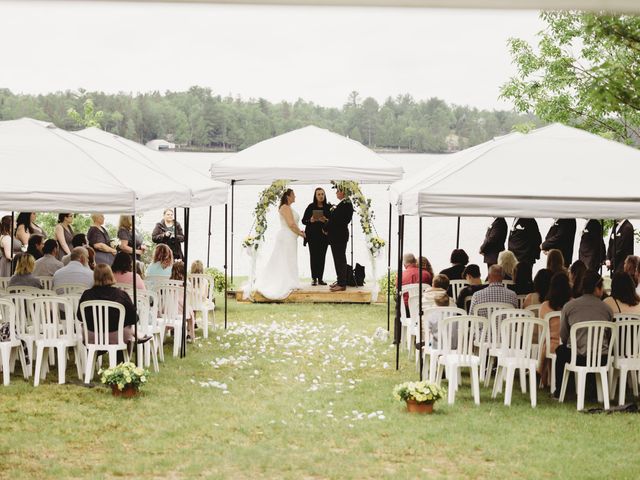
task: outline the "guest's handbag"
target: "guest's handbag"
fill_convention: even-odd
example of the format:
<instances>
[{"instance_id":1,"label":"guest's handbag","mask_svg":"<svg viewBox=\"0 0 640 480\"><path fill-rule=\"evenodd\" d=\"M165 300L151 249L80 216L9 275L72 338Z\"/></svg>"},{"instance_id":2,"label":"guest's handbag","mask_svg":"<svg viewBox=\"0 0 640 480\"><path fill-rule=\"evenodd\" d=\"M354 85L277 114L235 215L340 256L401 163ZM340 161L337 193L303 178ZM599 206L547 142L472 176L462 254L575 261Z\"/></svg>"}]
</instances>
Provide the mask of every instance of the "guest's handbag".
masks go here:
<instances>
[{"instance_id":1,"label":"guest's handbag","mask_svg":"<svg viewBox=\"0 0 640 480\"><path fill-rule=\"evenodd\" d=\"M347 272L346 285L350 287L353 287L358 286L357 285L354 274L354 270L351 265L347 264L346 268Z\"/></svg>"},{"instance_id":2,"label":"guest's handbag","mask_svg":"<svg viewBox=\"0 0 640 480\"><path fill-rule=\"evenodd\" d=\"M354 269L354 277L356 285L357 286L364 286L365 282L365 268L362 264L357 263Z\"/></svg>"}]
</instances>

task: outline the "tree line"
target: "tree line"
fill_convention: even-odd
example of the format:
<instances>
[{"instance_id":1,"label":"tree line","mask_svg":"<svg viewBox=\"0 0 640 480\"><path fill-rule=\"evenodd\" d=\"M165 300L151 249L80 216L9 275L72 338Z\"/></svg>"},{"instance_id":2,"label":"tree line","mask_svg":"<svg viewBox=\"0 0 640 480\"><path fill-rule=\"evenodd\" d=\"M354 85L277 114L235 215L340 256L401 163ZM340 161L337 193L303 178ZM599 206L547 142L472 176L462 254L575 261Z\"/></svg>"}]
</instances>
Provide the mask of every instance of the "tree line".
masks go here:
<instances>
[{"instance_id":1,"label":"tree line","mask_svg":"<svg viewBox=\"0 0 640 480\"><path fill-rule=\"evenodd\" d=\"M394 151L440 153L460 150L510 132L519 125L539 125L533 115L497 110L491 111L451 104L437 98L418 100L407 94L387 98L382 104L370 97L362 98L357 91L351 92L342 108L324 107L302 99L296 101L272 103L262 98L254 99L217 95L209 88L195 86L183 92L122 93L112 94L82 90L35 95L13 93L7 89L0 89L0 121L28 117L52 122L63 129L72 130L94 126L141 143L157 138L164 138L187 150L207 150L238 151L268 138L311 124L348 136L374 149Z\"/></svg>"}]
</instances>

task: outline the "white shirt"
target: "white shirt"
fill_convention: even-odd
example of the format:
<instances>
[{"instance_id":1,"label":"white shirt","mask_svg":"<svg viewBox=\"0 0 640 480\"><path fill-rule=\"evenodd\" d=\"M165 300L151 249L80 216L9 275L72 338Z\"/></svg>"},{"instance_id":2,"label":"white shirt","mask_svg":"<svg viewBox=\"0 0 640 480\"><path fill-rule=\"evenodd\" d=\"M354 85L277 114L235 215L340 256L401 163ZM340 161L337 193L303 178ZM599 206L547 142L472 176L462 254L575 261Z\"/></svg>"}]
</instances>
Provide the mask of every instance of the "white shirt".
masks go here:
<instances>
[{"instance_id":1,"label":"white shirt","mask_svg":"<svg viewBox=\"0 0 640 480\"><path fill-rule=\"evenodd\" d=\"M55 290L57 286L67 284L81 284L85 285L89 288L93 287L94 279L93 271L88 267L83 265L78 261L70 261L67 265L56 271L53 276L53 289Z\"/></svg>"}]
</instances>

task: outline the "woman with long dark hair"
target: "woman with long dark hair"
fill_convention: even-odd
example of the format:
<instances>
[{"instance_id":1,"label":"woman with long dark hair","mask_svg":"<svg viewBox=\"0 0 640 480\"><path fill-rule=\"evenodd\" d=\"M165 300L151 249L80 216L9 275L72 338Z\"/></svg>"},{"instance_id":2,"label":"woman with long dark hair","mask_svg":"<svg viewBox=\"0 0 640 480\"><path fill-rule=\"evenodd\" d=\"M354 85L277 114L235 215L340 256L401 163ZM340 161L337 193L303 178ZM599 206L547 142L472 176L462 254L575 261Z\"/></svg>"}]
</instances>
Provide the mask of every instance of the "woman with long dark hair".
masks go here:
<instances>
[{"instance_id":1,"label":"woman with long dark hair","mask_svg":"<svg viewBox=\"0 0 640 480\"><path fill-rule=\"evenodd\" d=\"M611 295L603 301L612 308L613 314L620 313L627 313L640 314L640 298L636 292L636 288L632 278L626 272L618 272L613 275L611 283Z\"/></svg>"},{"instance_id":2,"label":"woman with long dark hair","mask_svg":"<svg viewBox=\"0 0 640 480\"><path fill-rule=\"evenodd\" d=\"M12 238L12 227L11 223L12 217L9 215L2 217L0 223L0 277L11 277L11 268L12 256L13 256L21 252L21 242L16 238Z\"/></svg>"},{"instance_id":3,"label":"woman with long dark hair","mask_svg":"<svg viewBox=\"0 0 640 480\"><path fill-rule=\"evenodd\" d=\"M59 248L58 259L61 260L64 255L70 255L74 233L72 226L74 215L73 213L59 213L58 218L58 222L55 227L54 232L55 239L58 241Z\"/></svg>"},{"instance_id":4,"label":"woman with long dark hair","mask_svg":"<svg viewBox=\"0 0 640 480\"><path fill-rule=\"evenodd\" d=\"M513 289L517 295L526 295L534 291L534 286L532 278L532 265L527 262L518 262L514 270L514 274L513 278L514 282Z\"/></svg>"},{"instance_id":5,"label":"woman with long dark hair","mask_svg":"<svg viewBox=\"0 0 640 480\"><path fill-rule=\"evenodd\" d=\"M321 285L326 285L323 278L328 241L327 235L321 230L328 220L330 213L331 204L326 201L326 193L321 187L315 189L312 203L307 206L302 219L302 223L306 226L305 231L306 236L304 243L309 245L310 262L312 281L312 286Z\"/></svg>"},{"instance_id":6,"label":"woman with long dark hair","mask_svg":"<svg viewBox=\"0 0 640 480\"><path fill-rule=\"evenodd\" d=\"M42 228L35 223L36 217L36 212L22 212L18 214L16 221L16 228L15 235L18 240L20 240L23 246L28 245L29 237L33 234L37 234L47 238Z\"/></svg>"}]
</instances>

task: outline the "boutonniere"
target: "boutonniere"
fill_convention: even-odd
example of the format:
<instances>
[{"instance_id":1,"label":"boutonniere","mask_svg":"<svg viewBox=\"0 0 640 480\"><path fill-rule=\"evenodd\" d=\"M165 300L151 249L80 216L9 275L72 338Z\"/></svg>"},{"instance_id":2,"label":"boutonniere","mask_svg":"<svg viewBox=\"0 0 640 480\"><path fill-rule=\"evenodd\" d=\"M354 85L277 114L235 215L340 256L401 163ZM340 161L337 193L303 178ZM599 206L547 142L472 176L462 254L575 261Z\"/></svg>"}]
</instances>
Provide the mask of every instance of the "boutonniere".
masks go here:
<instances>
[{"instance_id":1,"label":"boutonniere","mask_svg":"<svg viewBox=\"0 0 640 480\"><path fill-rule=\"evenodd\" d=\"M585 228L583 231L583 233L589 233L588 229Z\"/></svg>"},{"instance_id":2,"label":"boutonniere","mask_svg":"<svg viewBox=\"0 0 640 480\"><path fill-rule=\"evenodd\" d=\"M329 211L332 212L336 209L336 206L334 205L332 205Z\"/></svg>"},{"instance_id":3,"label":"boutonniere","mask_svg":"<svg viewBox=\"0 0 640 480\"><path fill-rule=\"evenodd\" d=\"M515 227L516 230L525 230L525 227L522 226L518 224Z\"/></svg>"}]
</instances>

